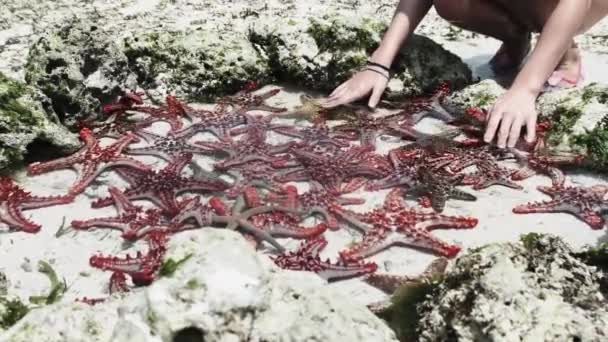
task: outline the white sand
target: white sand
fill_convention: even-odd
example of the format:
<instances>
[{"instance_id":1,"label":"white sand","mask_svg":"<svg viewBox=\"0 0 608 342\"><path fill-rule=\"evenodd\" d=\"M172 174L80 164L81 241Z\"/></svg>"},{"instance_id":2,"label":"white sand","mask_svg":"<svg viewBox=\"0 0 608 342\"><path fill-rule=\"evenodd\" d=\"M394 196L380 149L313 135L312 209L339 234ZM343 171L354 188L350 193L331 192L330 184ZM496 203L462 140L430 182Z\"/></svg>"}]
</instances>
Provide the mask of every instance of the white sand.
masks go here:
<instances>
[{"instance_id":1,"label":"white sand","mask_svg":"<svg viewBox=\"0 0 608 342\"><path fill-rule=\"evenodd\" d=\"M115 173L107 173L97 178L96 182L72 204L24 212L35 221L44 224L43 229L38 234L14 233L1 233L0 238L0 268L10 279L9 292L24 297L46 293L49 287L47 277L35 270L38 260L45 260L51 263L60 276L66 279L69 289L64 300L72 300L79 297L102 297L106 295L110 273L91 268L88 263L89 257L99 250L105 254L122 255L126 252L146 248L142 242L130 247L120 238L119 232L102 229L94 231L71 232L59 238L53 236L64 220L68 226L71 220L113 215L116 211L111 207L100 209L90 209L90 203L93 197L107 195L106 188L108 184L123 186L125 182L120 180ZM458 243L466 249L493 242L516 241L520 235L528 232L551 233L562 237L576 248L608 240L605 231L593 231L585 224L574 217L566 214L515 215L510 211L514 206L531 201L545 200L549 198L537 191L536 185L550 185L550 180L543 176L536 176L522 183L526 190L519 191L497 186L475 193L479 200L475 202L448 201L445 214L474 216L480 220L478 226L473 230L435 231L437 236L451 243ZM394 247L371 258L379 264L379 272L414 275L422 271L435 256L408 248ZM445 42L446 47L463 58L479 77L489 77L490 71L484 64L498 47L498 43L490 39L480 38L467 42ZM62 194L75 178L74 172L66 170L28 178L23 171L13 175L19 182L35 194L45 195ZM351 294L353 299L362 303L369 303L385 297L381 292L356 279L331 284ZM608 56L590 53L586 53L584 59L588 82L608 82L606 67ZM335 260L338 251L361 238L359 233L347 230L326 233L330 244L322 254ZM577 185L591 185L601 181L600 175L584 174L568 174L568 182ZM299 92L289 90L279 94L272 102L293 106L298 103ZM364 194L368 203L353 210L363 210L381 204L387 191ZM384 153L396 145L395 139L378 140L378 150ZM420 125L424 130L436 130L442 123L426 118ZM210 159L196 157L197 163L210 170ZM144 162L158 161L157 168L166 164L152 157L137 158ZM169 125L159 124L154 126L156 131L166 131ZM297 246L300 242L283 240L289 248Z\"/></svg>"}]
</instances>

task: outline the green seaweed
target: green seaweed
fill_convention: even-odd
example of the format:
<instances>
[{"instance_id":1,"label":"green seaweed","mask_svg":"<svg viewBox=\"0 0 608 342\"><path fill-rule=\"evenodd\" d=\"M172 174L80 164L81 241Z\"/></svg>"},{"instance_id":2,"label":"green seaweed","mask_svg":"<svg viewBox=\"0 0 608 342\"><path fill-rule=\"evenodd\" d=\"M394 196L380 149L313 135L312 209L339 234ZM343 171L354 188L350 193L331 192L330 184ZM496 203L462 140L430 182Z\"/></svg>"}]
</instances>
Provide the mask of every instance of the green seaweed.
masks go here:
<instances>
[{"instance_id":1,"label":"green seaweed","mask_svg":"<svg viewBox=\"0 0 608 342\"><path fill-rule=\"evenodd\" d=\"M547 133L547 140L550 145L559 145L564 137L572 133L572 128L583 115L583 110L578 107L570 106L563 104L558 105L552 116L552 125L550 129Z\"/></svg>"},{"instance_id":2,"label":"green seaweed","mask_svg":"<svg viewBox=\"0 0 608 342\"><path fill-rule=\"evenodd\" d=\"M605 171L608 170L608 115L606 115L598 125L591 130L586 130L585 133L576 135L572 137L572 143L583 150L591 162L591 167L601 171Z\"/></svg>"},{"instance_id":3,"label":"green seaweed","mask_svg":"<svg viewBox=\"0 0 608 342\"><path fill-rule=\"evenodd\" d=\"M3 310L0 314L0 327L3 329L7 329L15 324L27 314L31 310L28 306L24 304L18 299L8 299L4 297L0 297L0 307L3 307Z\"/></svg>"},{"instance_id":4,"label":"green seaweed","mask_svg":"<svg viewBox=\"0 0 608 342\"><path fill-rule=\"evenodd\" d=\"M65 280L60 281L58 276L50 264L46 262L41 260L38 265L38 271L44 274L48 277L51 284L49 293L47 295L39 296L31 296L29 299L30 302L39 305L47 305L52 304L60 300L63 296L63 295L67 290L67 286Z\"/></svg>"},{"instance_id":5,"label":"green seaweed","mask_svg":"<svg viewBox=\"0 0 608 342\"><path fill-rule=\"evenodd\" d=\"M179 266L180 266L190 259L193 255L191 252L181 259L180 258L177 262L171 258L164 259L160 267L159 271L159 275L165 277L169 277L173 275Z\"/></svg>"},{"instance_id":6,"label":"green seaweed","mask_svg":"<svg viewBox=\"0 0 608 342\"><path fill-rule=\"evenodd\" d=\"M574 252L574 256L578 258L585 263L589 265L597 267L603 271L608 273L608 243L603 243L596 247L591 247L581 252L575 253Z\"/></svg>"},{"instance_id":7,"label":"green seaweed","mask_svg":"<svg viewBox=\"0 0 608 342\"><path fill-rule=\"evenodd\" d=\"M531 232L533 233L523 234L520 237L520 241L528 251L530 251L534 249L537 245L539 240L545 236L542 234Z\"/></svg>"}]
</instances>

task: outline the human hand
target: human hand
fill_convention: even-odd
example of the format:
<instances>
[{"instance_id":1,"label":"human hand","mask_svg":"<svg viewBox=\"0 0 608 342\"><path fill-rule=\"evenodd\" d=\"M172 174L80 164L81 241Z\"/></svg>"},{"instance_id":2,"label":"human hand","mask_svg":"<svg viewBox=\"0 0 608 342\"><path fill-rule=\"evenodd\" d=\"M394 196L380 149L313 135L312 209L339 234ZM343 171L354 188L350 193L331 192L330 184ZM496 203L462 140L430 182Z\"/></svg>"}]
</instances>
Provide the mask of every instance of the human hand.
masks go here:
<instances>
[{"instance_id":1,"label":"human hand","mask_svg":"<svg viewBox=\"0 0 608 342\"><path fill-rule=\"evenodd\" d=\"M527 90L511 89L497 100L487 117L487 123L484 138L484 142L490 143L497 135L497 146L500 148L515 146L520 136L522 126L525 125L527 133L525 138L526 142L530 144L534 142L536 138L536 127L537 113L535 107L535 103L537 95Z\"/></svg>"},{"instance_id":2,"label":"human hand","mask_svg":"<svg viewBox=\"0 0 608 342\"><path fill-rule=\"evenodd\" d=\"M359 99L371 93L368 103L368 107L375 108L379 101L389 81L389 76L386 71L375 67L369 66L363 70L358 72L345 82L336 88L322 104L325 107L330 108L349 103Z\"/></svg>"}]
</instances>

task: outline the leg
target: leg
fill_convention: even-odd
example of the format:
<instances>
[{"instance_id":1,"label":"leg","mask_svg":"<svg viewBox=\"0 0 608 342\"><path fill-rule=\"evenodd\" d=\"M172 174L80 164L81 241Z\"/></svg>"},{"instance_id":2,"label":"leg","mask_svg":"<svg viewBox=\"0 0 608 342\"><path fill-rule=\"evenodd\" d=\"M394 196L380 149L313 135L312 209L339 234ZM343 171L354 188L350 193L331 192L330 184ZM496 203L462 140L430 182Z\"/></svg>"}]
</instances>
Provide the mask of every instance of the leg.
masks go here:
<instances>
[{"instance_id":1,"label":"leg","mask_svg":"<svg viewBox=\"0 0 608 342\"><path fill-rule=\"evenodd\" d=\"M530 48L530 30L523 24L514 20L512 15L501 6L490 0L434 0L434 6L439 15L453 24L468 30L476 32L501 40L504 43L489 63L496 72L503 72L518 67L527 54Z\"/></svg>"}]
</instances>

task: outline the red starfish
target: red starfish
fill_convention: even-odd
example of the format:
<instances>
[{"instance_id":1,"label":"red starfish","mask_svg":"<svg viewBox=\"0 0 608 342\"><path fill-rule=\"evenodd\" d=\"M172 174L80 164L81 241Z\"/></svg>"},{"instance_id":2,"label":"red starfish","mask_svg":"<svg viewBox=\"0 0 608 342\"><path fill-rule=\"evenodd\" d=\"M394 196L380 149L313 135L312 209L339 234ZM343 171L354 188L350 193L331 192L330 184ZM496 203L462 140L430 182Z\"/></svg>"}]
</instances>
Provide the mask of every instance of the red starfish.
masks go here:
<instances>
[{"instance_id":1,"label":"red starfish","mask_svg":"<svg viewBox=\"0 0 608 342\"><path fill-rule=\"evenodd\" d=\"M159 121L164 121L169 123L171 128L169 132L174 132L182 128L183 124L182 119L186 114L186 108L175 96L166 96L166 105L157 107L153 106L145 105L132 106L131 110L148 114L150 116L144 119L144 120L151 123Z\"/></svg>"},{"instance_id":2,"label":"red starfish","mask_svg":"<svg viewBox=\"0 0 608 342\"><path fill-rule=\"evenodd\" d=\"M528 203L514 208L513 212L518 214L535 213L553 213L560 212L572 214L586 223L593 229L602 229L605 225L605 217L608 210L608 185L599 184L589 187L575 187L567 186L551 187L539 186L537 189L553 198L549 201Z\"/></svg>"},{"instance_id":3,"label":"red starfish","mask_svg":"<svg viewBox=\"0 0 608 342\"><path fill-rule=\"evenodd\" d=\"M443 256L453 257L460 251L460 247L443 242L430 234L431 230L441 227L461 229L467 229L475 227L479 221L474 218L449 216L423 211L405 206L402 200L402 193L400 189L394 189L389 193L382 208L376 209L364 214L354 214L360 222L354 226L365 232L362 241L347 250L341 251L341 257L346 260L357 259L362 259L394 245L402 245L431 250Z\"/></svg>"},{"instance_id":4,"label":"red starfish","mask_svg":"<svg viewBox=\"0 0 608 342\"><path fill-rule=\"evenodd\" d=\"M392 149L388 154L388 158L392 166L392 168L384 178L368 182L365 189L368 191L373 191L400 186L408 186L415 183L417 172L417 165L416 161L420 160L418 153L420 151L405 151L400 148Z\"/></svg>"},{"instance_id":5,"label":"red starfish","mask_svg":"<svg viewBox=\"0 0 608 342\"><path fill-rule=\"evenodd\" d=\"M530 152L526 152L515 149L511 149L511 151L522 165L522 168L513 173L510 177L514 180L523 180L539 173L548 174L552 180L553 187L560 187L564 185L565 181L565 177L563 173L557 166L574 166L581 165L585 159L583 155L565 152L554 151L550 151L540 147Z\"/></svg>"},{"instance_id":6,"label":"red starfish","mask_svg":"<svg viewBox=\"0 0 608 342\"><path fill-rule=\"evenodd\" d=\"M294 126L288 125L282 125L276 124L269 127L272 130L284 135L301 139L305 146L318 145L331 145L342 148L349 147L351 141L356 139L356 135L349 132L337 132L330 130L325 124L317 123L312 126L298 129Z\"/></svg>"},{"instance_id":7,"label":"red starfish","mask_svg":"<svg viewBox=\"0 0 608 342\"><path fill-rule=\"evenodd\" d=\"M281 192L280 184L274 181L274 177L278 170L269 164L263 161L251 161L251 162L234 167L225 172L232 176L236 180L231 188L224 193L229 198L235 198L242 194L243 190L247 187L253 187L265 189L274 192Z\"/></svg>"},{"instance_id":8,"label":"red starfish","mask_svg":"<svg viewBox=\"0 0 608 342\"><path fill-rule=\"evenodd\" d=\"M189 126L177 131L170 133L178 137L189 138L200 132L210 132L219 137L226 136L229 130L235 127L246 123L246 118L244 114L236 111L230 111L224 106L220 105L213 111L205 111L205 114L197 114L195 117L199 119ZM195 113L190 110L186 113Z\"/></svg>"},{"instance_id":9,"label":"red starfish","mask_svg":"<svg viewBox=\"0 0 608 342\"><path fill-rule=\"evenodd\" d=\"M285 237L297 239L309 239L323 234L328 227L324 222L311 227L303 227L300 223L301 219L296 215L283 211L270 211L251 216L251 221L253 225L267 232L274 237ZM271 204L261 199L256 189L249 187L244 190L243 195L247 204L248 208L256 208ZM296 197L297 193L291 192L287 192L288 196ZM297 201L294 197L291 201Z\"/></svg>"},{"instance_id":10,"label":"red starfish","mask_svg":"<svg viewBox=\"0 0 608 342\"><path fill-rule=\"evenodd\" d=\"M111 295L115 293L122 293L129 292L130 290L126 282L126 274L120 271L116 271L111 274L108 290L110 294Z\"/></svg>"},{"instance_id":11,"label":"red starfish","mask_svg":"<svg viewBox=\"0 0 608 342\"><path fill-rule=\"evenodd\" d=\"M137 134L152 144L144 147L132 148L126 148L124 153L135 155L153 155L168 161L173 160L181 154L186 153L207 154L208 150L194 145L189 142L187 138L169 134L167 137L144 131L139 131Z\"/></svg>"},{"instance_id":12,"label":"red starfish","mask_svg":"<svg viewBox=\"0 0 608 342\"><path fill-rule=\"evenodd\" d=\"M373 147L369 146L361 147L352 147L347 150L336 153L332 155L328 154L319 154L303 149L292 149L291 151L302 165L302 166L289 170L276 177L276 180L282 182L315 180L331 190L342 192L344 191L343 184L346 181L356 180L358 186L364 185L360 181L359 177L378 178L383 177L391 167L385 159L376 155L372 152Z\"/></svg>"},{"instance_id":13,"label":"red starfish","mask_svg":"<svg viewBox=\"0 0 608 342\"><path fill-rule=\"evenodd\" d=\"M380 134L401 135L393 128L397 126L397 122L400 117L400 114L395 114L382 117L373 116L373 113L368 110L360 110L353 112L352 116L347 118L347 123L338 125L334 127L334 130L338 132L344 132L358 135L362 146L370 145L371 146L375 146L376 139Z\"/></svg>"},{"instance_id":14,"label":"red starfish","mask_svg":"<svg viewBox=\"0 0 608 342\"><path fill-rule=\"evenodd\" d=\"M203 178L185 177L181 175L181 170L192 160L192 154L185 153L181 155L159 171L149 170L130 170L120 169L116 171L129 182L130 186L124 193L128 199L132 200L141 199L146 199L151 201L160 206L167 215L176 215L180 210L180 206L177 202L176 197L179 193L187 191L222 191L227 189L231 186L219 178ZM110 205L113 201L111 197L98 200L92 203L93 209Z\"/></svg>"},{"instance_id":15,"label":"red starfish","mask_svg":"<svg viewBox=\"0 0 608 342\"><path fill-rule=\"evenodd\" d=\"M235 111L243 113L249 111L255 111L253 110L262 111L273 112L277 113L286 111L286 108L278 107L274 107L267 104L266 100L280 92L280 89L273 89L258 95L254 94L253 92L258 86L256 82L250 80L241 91L233 95L224 97L218 99L217 102L221 104L227 104L234 107Z\"/></svg>"},{"instance_id":16,"label":"red starfish","mask_svg":"<svg viewBox=\"0 0 608 342\"><path fill-rule=\"evenodd\" d=\"M357 198L349 198L341 196L347 192L343 191L331 190L325 188L319 183L315 181L311 181L309 190L302 194L298 194L297 188L293 186L288 186L284 187L284 194L272 194L268 196L269 200L286 207L309 213L318 213L325 218L325 223L329 229L334 230L339 229L339 221L350 222L351 218L342 207L344 205L354 205L363 204L365 200Z\"/></svg>"},{"instance_id":17,"label":"red starfish","mask_svg":"<svg viewBox=\"0 0 608 342\"><path fill-rule=\"evenodd\" d=\"M166 250L167 236L163 233L155 233L148 234L147 240L149 247L148 253L144 254L138 251L135 257L128 255L124 258L98 255L92 256L89 261L90 266L104 270L109 270L115 272L120 272L129 275L136 286L149 285L155 278L155 274L159 268Z\"/></svg>"},{"instance_id":18,"label":"red starfish","mask_svg":"<svg viewBox=\"0 0 608 342\"><path fill-rule=\"evenodd\" d=\"M137 137L129 133L112 144L106 147L101 147L98 140L94 137L90 130L85 128L80 131L80 138L85 142L85 146L81 150L70 156L46 162L36 162L28 166L28 175L35 175L58 169L70 168L74 168L76 164L82 164L79 176L77 180L70 188L68 192L72 195L76 195L80 193L102 172L107 169L119 166L126 166L144 172L150 170L148 166L134 159L127 157L122 154L123 149Z\"/></svg>"},{"instance_id":19,"label":"red starfish","mask_svg":"<svg viewBox=\"0 0 608 342\"><path fill-rule=\"evenodd\" d=\"M268 163L275 167L280 167L288 162L285 156L275 156L278 154L286 152L293 146L293 142L280 145L271 145L266 142L265 132L260 132L257 130L251 130L239 140L235 140L228 135L221 137L219 142L213 142L201 141L195 142L196 145L205 147L211 152L217 151L229 154L227 158L213 165L216 169L223 170L255 161L260 161Z\"/></svg>"},{"instance_id":20,"label":"red starfish","mask_svg":"<svg viewBox=\"0 0 608 342\"><path fill-rule=\"evenodd\" d=\"M161 210L153 208L145 209L132 203L122 191L115 187L110 187L109 191L118 212L118 216L110 217L96 218L85 220L74 220L71 224L74 229L85 230L95 227L105 227L120 230L123 238L132 241L136 240L148 234L153 231L163 231L167 233L179 231L186 229L185 225L176 224L165 219ZM180 203L179 206L182 207L188 203Z\"/></svg>"},{"instance_id":21,"label":"red starfish","mask_svg":"<svg viewBox=\"0 0 608 342\"><path fill-rule=\"evenodd\" d=\"M282 211L296 215L301 213L294 209L281 206L267 205L247 209L248 205L244 196L240 196L230 210L220 198L212 197L206 205L201 203L198 197L187 204L173 220L174 222L183 223L190 221L195 221L197 225L203 227L215 224L221 224L225 226L225 229L234 230L240 230L247 235L252 236L259 241L265 241L269 243L278 250L282 252L285 249L274 239L270 233L258 227L251 223L250 218L256 215L271 212Z\"/></svg>"},{"instance_id":22,"label":"red starfish","mask_svg":"<svg viewBox=\"0 0 608 342\"><path fill-rule=\"evenodd\" d=\"M417 97L400 104L389 103L390 107L402 109L399 115L407 116L402 125L409 126L413 126L427 116L433 116L447 122L451 122L455 120L454 116L445 109L442 104L443 99L450 93L450 88L448 82L442 82L430 96L423 96Z\"/></svg>"},{"instance_id":23,"label":"red starfish","mask_svg":"<svg viewBox=\"0 0 608 342\"><path fill-rule=\"evenodd\" d=\"M143 105L142 93L130 92L127 91L115 101L111 103L103 105L101 109L101 112L106 115L117 114L123 114L128 110L132 109L134 105Z\"/></svg>"},{"instance_id":24,"label":"red starfish","mask_svg":"<svg viewBox=\"0 0 608 342\"><path fill-rule=\"evenodd\" d=\"M348 261L340 260L333 264L329 259L322 260L319 255L320 251L324 249L327 244L326 240L322 235L318 237L304 241L296 251L291 252L287 252L272 258L276 265L283 269L314 272L324 279L328 281L345 279L359 276L377 271L377 265L372 262L366 262L350 260Z\"/></svg>"},{"instance_id":25,"label":"red starfish","mask_svg":"<svg viewBox=\"0 0 608 342\"><path fill-rule=\"evenodd\" d=\"M50 206L69 203L73 200L73 196L69 195L61 196L49 196L41 197L32 195L21 188L10 178L5 176L0 176L0 222L7 224L10 229L14 229L29 233L35 233L40 230L41 225L32 222L23 216L22 210L33 209Z\"/></svg>"},{"instance_id":26,"label":"red starfish","mask_svg":"<svg viewBox=\"0 0 608 342\"><path fill-rule=\"evenodd\" d=\"M521 190L524 188L520 185L515 183L510 179L515 171L513 170L502 167L492 160L479 160L476 164L478 170L472 174L464 175L463 184L468 185L473 185L473 189L478 190L484 189L494 185L500 185L514 189Z\"/></svg>"}]
</instances>

